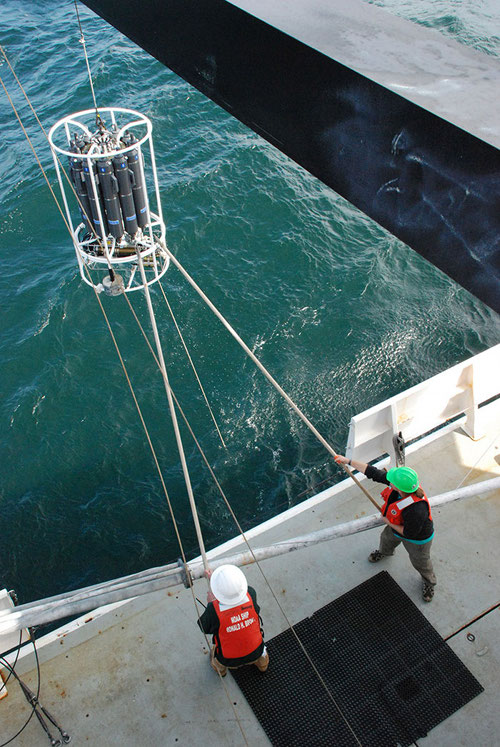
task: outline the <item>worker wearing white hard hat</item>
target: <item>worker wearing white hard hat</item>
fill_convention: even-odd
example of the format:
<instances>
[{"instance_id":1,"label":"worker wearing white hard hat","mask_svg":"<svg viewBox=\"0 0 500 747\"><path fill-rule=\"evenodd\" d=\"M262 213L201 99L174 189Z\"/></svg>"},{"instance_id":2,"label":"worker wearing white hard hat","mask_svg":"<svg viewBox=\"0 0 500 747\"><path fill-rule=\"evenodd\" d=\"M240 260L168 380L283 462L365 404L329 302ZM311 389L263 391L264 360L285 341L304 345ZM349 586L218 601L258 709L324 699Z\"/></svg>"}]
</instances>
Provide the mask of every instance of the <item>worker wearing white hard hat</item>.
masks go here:
<instances>
[{"instance_id":1,"label":"worker wearing white hard hat","mask_svg":"<svg viewBox=\"0 0 500 747\"><path fill-rule=\"evenodd\" d=\"M211 654L211 665L221 676L225 676L228 668L235 668L250 664L254 665L262 672L267 670L269 659L264 643L261 618L255 590L249 587L244 573L237 566L226 564L218 567L212 572L206 572L210 579L210 590L207 595L207 607L198 622L204 632L213 636L213 644Z\"/></svg>"}]
</instances>

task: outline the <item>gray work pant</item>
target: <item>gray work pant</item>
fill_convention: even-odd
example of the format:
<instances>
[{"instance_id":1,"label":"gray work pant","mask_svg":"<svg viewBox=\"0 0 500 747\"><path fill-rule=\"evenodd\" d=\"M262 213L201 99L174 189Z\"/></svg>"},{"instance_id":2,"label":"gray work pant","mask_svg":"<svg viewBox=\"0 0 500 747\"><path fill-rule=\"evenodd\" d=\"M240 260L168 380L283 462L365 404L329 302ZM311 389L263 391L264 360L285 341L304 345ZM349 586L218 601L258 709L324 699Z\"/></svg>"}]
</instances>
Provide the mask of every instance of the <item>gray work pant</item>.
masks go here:
<instances>
[{"instance_id":1,"label":"gray work pant","mask_svg":"<svg viewBox=\"0 0 500 747\"><path fill-rule=\"evenodd\" d=\"M403 537L398 538L389 526L385 526L381 534L379 548L379 552L385 556L391 556L398 545L402 542L409 555L410 561L415 569L420 573L424 581L433 586L437 583L430 555L432 540L424 544L414 544L405 540Z\"/></svg>"}]
</instances>

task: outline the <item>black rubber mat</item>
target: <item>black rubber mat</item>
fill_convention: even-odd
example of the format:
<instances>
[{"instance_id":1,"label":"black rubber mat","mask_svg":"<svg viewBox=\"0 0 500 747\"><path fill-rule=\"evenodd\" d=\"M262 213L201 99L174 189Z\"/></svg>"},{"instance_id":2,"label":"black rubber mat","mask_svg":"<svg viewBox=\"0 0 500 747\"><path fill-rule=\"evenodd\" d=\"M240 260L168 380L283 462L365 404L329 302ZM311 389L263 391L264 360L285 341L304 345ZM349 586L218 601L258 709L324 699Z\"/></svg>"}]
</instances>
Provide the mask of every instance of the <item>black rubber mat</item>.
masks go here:
<instances>
[{"instance_id":1,"label":"black rubber mat","mask_svg":"<svg viewBox=\"0 0 500 747\"><path fill-rule=\"evenodd\" d=\"M316 673L289 629L267 643L271 663L265 675L252 666L234 670L232 674L272 743L284 747L311 745L381 747L407 747L483 691L482 687L419 610L387 572L381 572L296 625L295 630L317 669Z\"/></svg>"}]
</instances>

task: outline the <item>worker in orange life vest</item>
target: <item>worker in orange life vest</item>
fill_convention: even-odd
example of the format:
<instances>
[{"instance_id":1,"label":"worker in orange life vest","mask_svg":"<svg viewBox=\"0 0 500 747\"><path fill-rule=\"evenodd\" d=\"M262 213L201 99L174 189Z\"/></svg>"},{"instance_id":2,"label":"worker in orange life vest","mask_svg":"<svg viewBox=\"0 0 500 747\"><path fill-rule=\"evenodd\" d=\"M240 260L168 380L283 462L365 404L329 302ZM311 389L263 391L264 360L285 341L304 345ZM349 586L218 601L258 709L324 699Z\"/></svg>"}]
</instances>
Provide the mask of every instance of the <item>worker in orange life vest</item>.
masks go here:
<instances>
[{"instance_id":1,"label":"worker in orange life vest","mask_svg":"<svg viewBox=\"0 0 500 747\"><path fill-rule=\"evenodd\" d=\"M207 575L210 579L210 590L207 595L207 607L198 621L199 626L205 633L214 635L211 653L211 665L221 676L225 676L228 668L236 668L250 664L255 665L262 673L268 669L269 657L264 644L259 607L255 590L248 586L245 576L237 566L227 564L218 567L212 572L208 571Z\"/></svg>"},{"instance_id":2,"label":"worker in orange life vest","mask_svg":"<svg viewBox=\"0 0 500 747\"><path fill-rule=\"evenodd\" d=\"M387 486L381 493L384 502L381 510L383 520L386 525L381 534L379 549L372 552L369 556L369 561L375 563L393 554L396 547L402 542L409 555L410 562L421 575L423 581L422 592L423 600L429 602L433 599L436 580L430 555L430 551L434 534L434 529L430 506L427 497L420 485L417 473L411 468L404 466L385 471L355 460L350 460L341 455L336 455L335 462L351 464L357 470L365 474L368 478Z\"/></svg>"}]
</instances>

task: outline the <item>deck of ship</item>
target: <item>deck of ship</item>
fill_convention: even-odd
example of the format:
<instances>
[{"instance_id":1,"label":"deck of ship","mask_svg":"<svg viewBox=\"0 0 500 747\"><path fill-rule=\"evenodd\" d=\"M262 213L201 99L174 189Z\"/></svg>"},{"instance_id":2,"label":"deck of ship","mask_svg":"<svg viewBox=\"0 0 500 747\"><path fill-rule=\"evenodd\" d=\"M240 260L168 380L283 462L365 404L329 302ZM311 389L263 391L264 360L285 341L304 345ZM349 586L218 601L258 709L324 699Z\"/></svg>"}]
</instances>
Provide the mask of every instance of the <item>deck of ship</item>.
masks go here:
<instances>
[{"instance_id":1,"label":"deck of ship","mask_svg":"<svg viewBox=\"0 0 500 747\"><path fill-rule=\"evenodd\" d=\"M40 699L72 736L72 744L121 745L240 745L246 742L261 745L270 743L230 675L221 681L209 666L206 644L196 624L196 616L190 589L176 592L162 592L119 605L102 617L85 616L90 622L80 629L80 638L90 639L73 646L72 636L53 636L53 643L42 650ZM448 643L483 686L485 691L418 742L430 746L478 744L484 747L497 745L500 722L497 705L499 672L500 592L496 568L500 522L500 491L449 504L433 511L437 530L432 553L438 580L434 601L426 605L421 599L419 578L401 547L394 557L374 566L367 562L367 554L378 545L379 528L338 539L262 562L262 567L284 611L293 624L382 569L387 569L445 639L463 627ZM474 442L456 425L438 438L427 439L406 461L417 470L430 496L500 475L500 400L481 410L487 435ZM285 522L274 520L250 533L252 546L258 547L374 512L358 487L347 481L290 512ZM267 639L288 627L257 566L246 570L249 582L258 590ZM7 697L0 701L1 741L11 737L25 721L30 710L16 685L9 683ZM15 743L22 747L46 744L46 737L34 717ZM36 689L36 671L22 676L32 689ZM195 583L196 596L205 600L205 581ZM60 655L44 662L56 647ZM377 495L377 486L371 484L372 495ZM234 552L230 542L223 550Z\"/></svg>"}]
</instances>

